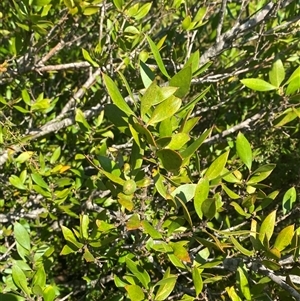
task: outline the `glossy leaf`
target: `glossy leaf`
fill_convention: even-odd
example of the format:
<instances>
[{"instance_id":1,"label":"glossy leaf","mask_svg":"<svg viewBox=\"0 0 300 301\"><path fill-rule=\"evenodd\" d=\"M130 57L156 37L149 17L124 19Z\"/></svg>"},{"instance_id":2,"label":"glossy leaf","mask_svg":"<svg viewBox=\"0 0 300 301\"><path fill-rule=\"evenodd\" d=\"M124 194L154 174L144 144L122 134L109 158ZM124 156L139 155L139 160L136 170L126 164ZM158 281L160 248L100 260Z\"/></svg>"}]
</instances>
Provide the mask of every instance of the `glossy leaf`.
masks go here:
<instances>
[{"instance_id":1,"label":"glossy leaf","mask_svg":"<svg viewBox=\"0 0 300 301\"><path fill-rule=\"evenodd\" d=\"M296 200L297 196L296 190L295 187L291 187L290 189L286 191L283 197L282 204L283 214L286 214L291 211Z\"/></svg>"},{"instance_id":2,"label":"glossy leaf","mask_svg":"<svg viewBox=\"0 0 300 301\"><path fill-rule=\"evenodd\" d=\"M258 91L269 91L277 89L277 87L261 79L257 78L247 78L249 79L245 79L241 80L242 84L243 84L247 87L253 90Z\"/></svg>"},{"instance_id":3,"label":"glossy leaf","mask_svg":"<svg viewBox=\"0 0 300 301\"><path fill-rule=\"evenodd\" d=\"M202 278L200 274L199 270L195 265L192 269L192 277L196 293L196 296L197 298L202 291L203 287L203 283Z\"/></svg>"},{"instance_id":4,"label":"glossy leaf","mask_svg":"<svg viewBox=\"0 0 300 301\"><path fill-rule=\"evenodd\" d=\"M210 134L212 130L213 129L209 129L202 133L203 134L192 143L182 152L181 153L182 156L185 160L190 158L198 149L203 143Z\"/></svg>"},{"instance_id":5,"label":"glossy leaf","mask_svg":"<svg viewBox=\"0 0 300 301\"><path fill-rule=\"evenodd\" d=\"M166 300L173 290L175 286L177 280L177 276L170 274L170 268L168 268L165 273L162 280L157 283L156 286L159 285L159 287L154 299L156 301L161 301Z\"/></svg>"},{"instance_id":6,"label":"glossy leaf","mask_svg":"<svg viewBox=\"0 0 300 301\"><path fill-rule=\"evenodd\" d=\"M242 267L238 267L237 272L238 272L237 275L239 288L242 293L244 296L246 300L252 300L251 295L248 279L247 275L245 271Z\"/></svg>"},{"instance_id":7,"label":"glossy leaf","mask_svg":"<svg viewBox=\"0 0 300 301\"><path fill-rule=\"evenodd\" d=\"M183 160L179 153L173 150L169 149L162 149L157 152L157 156L159 159L163 167L164 168L169 171L175 171L179 169L181 165Z\"/></svg>"},{"instance_id":8,"label":"glossy leaf","mask_svg":"<svg viewBox=\"0 0 300 301\"><path fill-rule=\"evenodd\" d=\"M31 176L32 180L38 185L43 188L48 189L46 190L50 191L50 189L47 183L43 180L42 176L38 173L33 173Z\"/></svg>"},{"instance_id":9,"label":"glossy leaf","mask_svg":"<svg viewBox=\"0 0 300 301\"><path fill-rule=\"evenodd\" d=\"M259 240L260 240L263 245L264 243L265 239L269 242L273 234L275 224L276 216L276 210L274 210L265 218L261 225L259 233Z\"/></svg>"},{"instance_id":10,"label":"glossy leaf","mask_svg":"<svg viewBox=\"0 0 300 301\"><path fill-rule=\"evenodd\" d=\"M136 263L129 258L127 256L125 260L127 268L129 269L140 282L143 286L144 288L148 289L150 281L151 280L149 275L146 270L145 271L142 267L138 267Z\"/></svg>"},{"instance_id":11,"label":"glossy leaf","mask_svg":"<svg viewBox=\"0 0 300 301\"><path fill-rule=\"evenodd\" d=\"M208 179L204 178L202 178L198 183L195 190L194 204L195 210L200 219L204 218L203 217L202 205L204 201L208 198L209 192L209 183Z\"/></svg>"},{"instance_id":12,"label":"glossy leaf","mask_svg":"<svg viewBox=\"0 0 300 301\"><path fill-rule=\"evenodd\" d=\"M173 87L177 87L179 88L175 93L174 95L179 98L183 98L188 92L190 88L192 76L192 73L191 66L189 66L182 69L171 78L169 82L169 85Z\"/></svg>"},{"instance_id":13,"label":"glossy leaf","mask_svg":"<svg viewBox=\"0 0 300 301\"><path fill-rule=\"evenodd\" d=\"M14 225L14 235L17 242L19 244L24 248L29 251L31 249L30 238L30 237L27 231L23 225L17 222L15 222Z\"/></svg>"},{"instance_id":14,"label":"glossy leaf","mask_svg":"<svg viewBox=\"0 0 300 301\"><path fill-rule=\"evenodd\" d=\"M267 164L260 167L255 171L254 170L253 175L247 182L247 184L253 184L258 183L264 180L271 174L274 169L276 165L274 164Z\"/></svg>"},{"instance_id":15,"label":"glossy leaf","mask_svg":"<svg viewBox=\"0 0 300 301\"><path fill-rule=\"evenodd\" d=\"M145 300L145 296L143 291L140 286L136 285L125 285L125 288L128 294L129 299L133 301L141 301Z\"/></svg>"},{"instance_id":16,"label":"glossy leaf","mask_svg":"<svg viewBox=\"0 0 300 301\"><path fill-rule=\"evenodd\" d=\"M246 165L249 170L250 171L251 171L252 163L252 152L250 144L244 135L240 132L239 133L236 140L236 146L237 152L240 158L245 165Z\"/></svg>"},{"instance_id":17,"label":"glossy leaf","mask_svg":"<svg viewBox=\"0 0 300 301\"><path fill-rule=\"evenodd\" d=\"M205 173L205 177L209 180L212 180L220 176L226 164L228 158L229 152L229 150L218 157L209 167Z\"/></svg>"},{"instance_id":18,"label":"glossy leaf","mask_svg":"<svg viewBox=\"0 0 300 301\"><path fill-rule=\"evenodd\" d=\"M208 218L208 219L212 219L216 214L217 213L216 204L216 200L213 198L209 198L203 201L201 206L201 210L204 216Z\"/></svg>"},{"instance_id":19,"label":"glossy leaf","mask_svg":"<svg viewBox=\"0 0 300 301\"><path fill-rule=\"evenodd\" d=\"M185 203L189 201L194 197L196 188L196 184L183 184L175 189L171 194L174 198L177 197L179 198Z\"/></svg>"},{"instance_id":20,"label":"glossy leaf","mask_svg":"<svg viewBox=\"0 0 300 301\"><path fill-rule=\"evenodd\" d=\"M126 224L127 231L128 230L135 230L139 228L140 228L141 224L140 219L138 214L133 214L128 220Z\"/></svg>"},{"instance_id":21,"label":"glossy leaf","mask_svg":"<svg viewBox=\"0 0 300 301\"><path fill-rule=\"evenodd\" d=\"M43 294L44 301L53 301L55 299L56 295L54 287L50 285L49 285L44 289Z\"/></svg>"},{"instance_id":22,"label":"glossy leaf","mask_svg":"<svg viewBox=\"0 0 300 301\"><path fill-rule=\"evenodd\" d=\"M28 287L27 282L26 276L24 272L16 265L13 265L12 268L12 277L14 282L16 286L22 290L26 295L30 296L31 293Z\"/></svg>"},{"instance_id":23,"label":"glossy leaf","mask_svg":"<svg viewBox=\"0 0 300 301\"><path fill-rule=\"evenodd\" d=\"M9 177L9 182L14 186L19 189L24 190L28 189L27 188L22 182L20 178L18 177L19 176L13 175Z\"/></svg>"},{"instance_id":24,"label":"glossy leaf","mask_svg":"<svg viewBox=\"0 0 300 301\"><path fill-rule=\"evenodd\" d=\"M245 248L232 236L230 238L232 242L238 251L240 251L240 252L248 257L253 256L254 252L252 251L250 251Z\"/></svg>"},{"instance_id":25,"label":"glossy leaf","mask_svg":"<svg viewBox=\"0 0 300 301\"><path fill-rule=\"evenodd\" d=\"M226 290L228 295L231 299L233 301L242 301L242 300L238 295L235 290L234 286L230 287L226 287Z\"/></svg>"},{"instance_id":26,"label":"glossy leaf","mask_svg":"<svg viewBox=\"0 0 300 301\"><path fill-rule=\"evenodd\" d=\"M290 225L281 230L276 238L274 245L274 248L278 249L280 251L284 250L291 242L294 235L294 225Z\"/></svg>"},{"instance_id":27,"label":"glossy leaf","mask_svg":"<svg viewBox=\"0 0 300 301\"><path fill-rule=\"evenodd\" d=\"M270 83L278 88L279 88L285 77L285 72L282 61L279 59L277 59L272 65L272 67L269 73L269 77Z\"/></svg>"},{"instance_id":28,"label":"glossy leaf","mask_svg":"<svg viewBox=\"0 0 300 301\"><path fill-rule=\"evenodd\" d=\"M154 110L148 122L148 125L153 125L166 119L172 116L177 112L181 105L182 101L178 98L174 96L172 96L167 99L158 105L157 106Z\"/></svg>"},{"instance_id":29,"label":"glossy leaf","mask_svg":"<svg viewBox=\"0 0 300 301\"><path fill-rule=\"evenodd\" d=\"M64 226L61 226L62 232L65 239L66 240L71 243L79 249L83 247L83 244L77 241L77 240L73 232L68 228Z\"/></svg>"},{"instance_id":30,"label":"glossy leaf","mask_svg":"<svg viewBox=\"0 0 300 301\"><path fill-rule=\"evenodd\" d=\"M148 221L145 220L141 222L141 225L144 230L144 232L150 235L152 237L150 238L157 239L162 239L162 234L151 225Z\"/></svg>"},{"instance_id":31,"label":"glossy leaf","mask_svg":"<svg viewBox=\"0 0 300 301\"><path fill-rule=\"evenodd\" d=\"M133 115L135 115L133 111L130 108L122 96L117 86L114 82L108 75L104 74L103 75L103 80L110 96L114 104L122 111L128 116Z\"/></svg>"}]
</instances>

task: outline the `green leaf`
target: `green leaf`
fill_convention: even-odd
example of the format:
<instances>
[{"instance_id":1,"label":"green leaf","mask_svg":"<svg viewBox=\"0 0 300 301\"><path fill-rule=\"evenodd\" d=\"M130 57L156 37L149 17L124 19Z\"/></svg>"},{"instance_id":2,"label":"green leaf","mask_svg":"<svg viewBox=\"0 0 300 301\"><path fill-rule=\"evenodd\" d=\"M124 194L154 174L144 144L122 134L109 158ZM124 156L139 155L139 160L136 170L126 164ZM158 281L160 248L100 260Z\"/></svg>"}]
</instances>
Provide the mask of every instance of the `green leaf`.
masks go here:
<instances>
[{"instance_id":1,"label":"green leaf","mask_svg":"<svg viewBox=\"0 0 300 301\"><path fill-rule=\"evenodd\" d=\"M238 251L247 256L248 257L253 256L254 252L252 251L250 251L245 248L232 236L230 236L230 238L232 242Z\"/></svg>"},{"instance_id":2,"label":"green leaf","mask_svg":"<svg viewBox=\"0 0 300 301\"><path fill-rule=\"evenodd\" d=\"M178 98L172 95L172 96L167 99L158 105L154 110L148 122L148 125L152 125L168 118L174 115L179 109L181 105L182 101Z\"/></svg>"},{"instance_id":3,"label":"green leaf","mask_svg":"<svg viewBox=\"0 0 300 301\"><path fill-rule=\"evenodd\" d=\"M79 249L83 247L83 244L77 241L76 237L75 236L72 231L68 228L62 225L61 227L63 234L63 235L65 239L66 240L72 243L73 244Z\"/></svg>"},{"instance_id":4,"label":"green leaf","mask_svg":"<svg viewBox=\"0 0 300 301\"><path fill-rule=\"evenodd\" d=\"M199 64L200 55L199 54L199 50L197 50L197 51L191 54L189 58L185 64L185 67L190 66L191 66L192 70L192 73L196 72L198 68Z\"/></svg>"},{"instance_id":5,"label":"green leaf","mask_svg":"<svg viewBox=\"0 0 300 301\"><path fill-rule=\"evenodd\" d=\"M237 272L237 279L240 291L241 291L244 296L246 300L252 300L251 295L250 289L248 281L247 273L246 272L242 267L238 267Z\"/></svg>"},{"instance_id":6,"label":"green leaf","mask_svg":"<svg viewBox=\"0 0 300 301\"><path fill-rule=\"evenodd\" d=\"M178 241L180 242L174 242L176 243L170 242L169 244L172 248L175 256L180 260L186 262L191 262L191 260L189 254L187 250L183 245L187 243L183 241Z\"/></svg>"},{"instance_id":7,"label":"green leaf","mask_svg":"<svg viewBox=\"0 0 300 301\"><path fill-rule=\"evenodd\" d=\"M202 291L203 287L203 283L202 278L198 269L195 265L192 269L192 277L196 293L196 297L200 296L199 295Z\"/></svg>"},{"instance_id":8,"label":"green leaf","mask_svg":"<svg viewBox=\"0 0 300 301\"><path fill-rule=\"evenodd\" d=\"M242 301L236 292L234 286L230 287L226 287L226 291L228 295L231 299L233 301Z\"/></svg>"},{"instance_id":9,"label":"green leaf","mask_svg":"<svg viewBox=\"0 0 300 301\"><path fill-rule=\"evenodd\" d=\"M245 212L239 204L233 201L233 202L230 203L231 207L232 205L238 214L239 213L241 216L245 216L247 218L251 216L251 215Z\"/></svg>"},{"instance_id":10,"label":"green leaf","mask_svg":"<svg viewBox=\"0 0 300 301\"><path fill-rule=\"evenodd\" d=\"M136 263L134 262L127 256L125 260L126 264L127 267L140 282L143 286L143 287L147 289L149 288L149 284L151 280L149 275L146 270L145 271L142 267L138 267Z\"/></svg>"},{"instance_id":11,"label":"green leaf","mask_svg":"<svg viewBox=\"0 0 300 301\"><path fill-rule=\"evenodd\" d=\"M280 231L280 232L276 238L274 245L274 249L275 248L280 251L284 250L291 242L294 235L294 225L289 225Z\"/></svg>"},{"instance_id":12,"label":"green leaf","mask_svg":"<svg viewBox=\"0 0 300 301\"><path fill-rule=\"evenodd\" d=\"M80 230L81 234L84 239L88 239L89 237L88 231L89 229L89 219L88 215L84 214L85 215L80 215Z\"/></svg>"},{"instance_id":13,"label":"green leaf","mask_svg":"<svg viewBox=\"0 0 300 301\"><path fill-rule=\"evenodd\" d=\"M28 251L32 250L31 249L30 242L30 237L27 231L23 225L17 222L15 222L14 225L14 235L16 240L18 244Z\"/></svg>"},{"instance_id":14,"label":"green leaf","mask_svg":"<svg viewBox=\"0 0 300 301\"><path fill-rule=\"evenodd\" d=\"M31 105L31 101L30 96L27 90L25 89L21 91L22 95L22 98L24 102L28 105Z\"/></svg>"},{"instance_id":15,"label":"green leaf","mask_svg":"<svg viewBox=\"0 0 300 301\"><path fill-rule=\"evenodd\" d=\"M128 294L130 300L135 301L141 301L145 300L145 296L143 291L140 286L136 285L125 285L125 288Z\"/></svg>"},{"instance_id":16,"label":"green leaf","mask_svg":"<svg viewBox=\"0 0 300 301\"><path fill-rule=\"evenodd\" d=\"M174 198L177 197L179 198L185 203L189 201L194 197L197 184L183 184L176 188L171 194Z\"/></svg>"},{"instance_id":17,"label":"green leaf","mask_svg":"<svg viewBox=\"0 0 300 301\"><path fill-rule=\"evenodd\" d=\"M168 74L161 57L158 49L154 42L153 42L149 36L146 36L147 39L152 52L155 60L159 68L163 75L165 75L169 80L170 76Z\"/></svg>"},{"instance_id":18,"label":"green leaf","mask_svg":"<svg viewBox=\"0 0 300 301\"><path fill-rule=\"evenodd\" d=\"M169 148L173 150L179 150L183 148L184 146L190 139L189 135L185 133L177 133L173 135L172 136L170 143L166 146Z\"/></svg>"},{"instance_id":19,"label":"green leaf","mask_svg":"<svg viewBox=\"0 0 300 301\"><path fill-rule=\"evenodd\" d=\"M82 111L78 108L76 108L75 121L82 124L85 128L89 130L90 128L90 126L86 120L86 119Z\"/></svg>"},{"instance_id":20,"label":"green leaf","mask_svg":"<svg viewBox=\"0 0 300 301\"><path fill-rule=\"evenodd\" d=\"M297 195L295 187L291 187L288 191L285 192L282 202L283 213L284 215L291 211L296 200L297 196Z\"/></svg>"},{"instance_id":21,"label":"green leaf","mask_svg":"<svg viewBox=\"0 0 300 301\"><path fill-rule=\"evenodd\" d=\"M118 88L114 82L108 75L104 74L103 73L103 78L105 85L112 100L115 105L128 116L133 115L135 115L126 102L123 98Z\"/></svg>"},{"instance_id":22,"label":"green leaf","mask_svg":"<svg viewBox=\"0 0 300 301\"><path fill-rule=\"evenodd\" d=\"M9 177L9 182L14 186L19 189L23 190L27 190L27 187L23 185L22 181L21 180L18 176L14 175L13 175Z\"/></svg>"},{"instance_id":23,"label":"green leaf","mask_svg":"<svg viewBox=\"0 0 300 301\"><path fill-rule=\"evenodd\" d=\"M195 210L200 219L204 218L203 217L202 205L204 201L208 198L209 190L209 180L205 178L201 178L198 183L196 187L194 200L194 204Z\"/></svg>"},{"instance_id":24,"label":"green leaf","mask_svg":"<svg viewBox=\"0 0 300 301\"><path fill-rule=\"evenodd\" d=\"M181 154L184 159L185 159L184 162L190 158L198 149L203 143L210 134L212 130L212 128L209 128L211 129L207 129L204 133L203 131L202 135L198 138L184 150Z\"/></svg>"},{"instance_id":25,"label":"green leaf","mask_svg":"<svg viewBox=\"0 0 300 301\"><path fill-rule=\"evenodd\" d=\"M298 79L299 81L300 75L300 65L291 75L285 84L286 85L290 83L290 82Z\"/></svg>"},{"instance_id":26,"label":"green leaf","mask_svg":"<svg viewBox=\"0 0 300 301\"><path fill-rule=\"evenodd\" d=\"M244 135L240 132L239 133L236 140L236 146L237 152L240 158L245 165L246 165L249 170L250 171L251 171L252 163L252 152L250 144Z\"/></svg>"},{"instance_id":27,"label":"green leaf","mask_svg":"<svg viewBox=\"0 0 300 301\"><path fill-rule=\"evenodd\" d=\"M137 14L134 15L134 18L137 20L139 20L145 17L149 12L151 8L152 4L152 2L149 2L145 4L140 7L137 13Z\"/></svg>"},{"instance_id":28,"label":"green leaf","mask_svg":"<svg viewBox=\"0 0 300 301\"><path fill-rule=\"evenodd\" d=\"M209 219L211 219L215 216L217 212L216 205L216 200L213 198L208 198L203 201L201 206L201 210L203 213L203 215Z\"/></svg>"},{"instance_id":29,"label":"green leaf","mask_svg":"<svg viewBox=\"0 0 300 301\"><path fill-rule=\"evenodd\" d=\"M294 78L294 79L290 81L287 87L285 93L287 94L285 95L290 95L294 93L295 92L300 89L300 74L299 76Z\"/></svg>"},{"instance_id":30,"label":"green leaf","mask_svg":"<svg viewBox=\"0 0 300 301\"><path fill-rule=\"evenodd\" d=\"M33 173L31 176L32 180L38 185L43 188L48 189L46 190L50 191L50 189L48 185L43 179L41 175L37 173Z\"/></svg>"},{"instance_id":31,"label":"green leaf","mask_svg":"<svg viewBox=\"0 0 300 301\"><path fill-rule=\"evenodd\" d=\"M146 120L145 116L151 107L158 104L172 96L176 91L179 88L175 87L159 87L156 82L155 79L151 84L146 90L144 94L141 99L141 115L142 119L146 122Z\"/></svg>"},{"instance_id":32,"label":"green leaf","mask_svg":"<svg viewBox=\"0 0 300 301\"><path fill-rule=\"evenodd\" d=\"M84 8L83 13L84 15L88 16L98 13L100 8L98 6L94 5L91 5ZM89 61L93 66L94 67L99 67L99 65L94 61ZM86 57L85 59L87 60Z\"/></svg>"},{"instance_id":33,"label":"green leaf","mask_svg":"<svg viewBox=\"0 0 300 301\"><path fill-rule=\"evenodd\" d=\"M179 169L183 161L181 155L177 152L173 150L169 149L163 149L156 152L157 156L159 159L163 167L164 168L169 171L175 171Z\"/></svg>"},{"instance_id":34,"label":"green leaf","mask_svg":"<svg viewBox=\"0 0 300 301\"><path fill-rule=\"evenodd\" d=\"M14 282L16 286L20 289L28 296L30 296L31 293L27 285L27 281L25 273L17 266L19 265L13 265L12 268L12 277Z\"/></svg>"},{"instance_id":35,"label":"green leaf","mask_svg":"<svg viewBox=\"0 0 300 301\"><path fill-rule=\"evenodd\" d=\"M169 85L173 87L177 87L179 88L175 93L174 95L179 98L183 98L188 92L190 88L192 76L192 73L191 66L189 66L182 69L177 73L170 79Z\"/></svg>"},{"instance_id":36,"label":"green leaf","mask_svg":"<svg viewBox=\"0 0 300 301\"><path fill-rule=\"evenodd\" d=\"M83 48L82 47L82 52L84 59L90 63L93 67L100 67L98 63L97 63L93 60L88 52ZM100 9L96 7L97 11L98 10Z\"/></svg>"},{"instance_id":37,"label":"green leaf","mask_svg":"<svg viewBox=\"0 0 300 301\"><path fill-rule=\"evenodd\" d=\"M275 224L276 216L276 210L274 210L266 217L262 223L259 233L259 239L264 246L265 240L266 239L268 243L269 242L273 234Z\"/></svg>"},{"instance_id":38,"label":"green leaf","mask_svg":"<svg viewBox=\"0 0 300 301\"><path fill-rule=\"evenodd\" d=\"M122 10L122 8L124 5L124 0L113 0L114 5L115 5L118 10Z\"/></svg>"},{"instance_id":39,"label":"green leaf","mask_svg":"<svg viewBox=\"0 0 300 301\"><path fill-rule=\"evenodd\" d=\"M44 301L53 301L55 299L56 295L54 287L50 285L49 285L44 289L43 294Z\"/></svg>"},{"instance_id":40,"label":"green leaf","mask_svg":"<svg viewBox=\"0 0 300 301\"><path fill-rule=\"evenodd\" d=\"M33 156L34 152L30 151L24 151L26 152L22 152L15 160L15 162L19 163L23 163L27 161Z\"/></svg>"},{"instance_id":41,"label":"green leaf","mask_svg":"<svg viewBox=\"0 0 300 301\"><path fill-rule=\"evenodd\" d=\"M162 237L161 233L154 228L148 221L145 220L141 222L141 224L143 228L145 233L149 234L152 237L150 238L157 239L162 239Z\"/></svg>"},{"instance_id":42,"label":"green leaf","mask_svg":"<svg viewBox=\"0 0 300 301\"><path fill-rule=\"evenodd\" d=\"M253 90L258 91L269 91L277 89L277 87L261 79L257 78L247 78L249 79L245 79L241 80L242 84L243 84L247 87Z\"/></svg>"},{"instance_id":43,"label":"green leaf","mask_svg":"<svg viewBox=\"0 0 300 301\"><path fill-rule=\"evenodd\" d=\"M276 166L275 164L267 164L260 167L256 170L253 172L253 176L247 181L248 186L249 184L258 183L266 179L272 172Z\"/></svg>"},{"instance_id":44,"label":"green leaf","mask_svg":"<svg viewBox=\"0 0 300 301\"><path fill-rule=\"evenodd\" d=\"M166 300L173 290L175 286L177 280L177 276L170 274L170 268L168 267L163 277L163 279L156 283L155 286L159 285L159 288L155 296L154 300L157 301L161 301Z\"/></svg>"},{"instance_id":45,"label":"green leaf","mask_svg":"<svg viewBox=\"0 0 300 301\"><path fill-rule=\"evenodd\" d=\"M39 285L43 289L46 284L46 274L43 265L40 265L37 270L33 277L32 282L33 285Z\"/></svg>"},{"instance_id":46,"label":"green leaf","mask_svg":"<svg viewBox=\"0 0 300 301\"><path fill-rule=\"evenodd\" d=\"M155 79L155 75L151 69L142 61L140 61L140 72L143 83L145 88L148 88L154 80Z\"/></svg>"},{"instance_id":47,"label":"green leaf","mask_svg":"<svg viewBox=\"0 0 300 301\"><path fill-rule=\"evenodd\" d=\"M271 69L269 73L269 79L270 83L278 88L280 87L280 85L284 79L285 77L285 72L282 61L279 59L277 59L273 64Z\"/></svg>"},{"instance_id":48,"label":"green leaf","mask_svg":"<svg viewBox=\"0 0 300 301\"><path fill-rule=\"evenodd\" d=\"M205 177L209 180L212 180L220 176L226 164L228 158L229 152L229 150L218 157L209 167L205 173Z\"/></svg>"},{"instance_id":49,"label":"green leaf","mask_svg":"<svg viewBox=\"0 0 300 301\"><path fill-rule=\"evenodd\" d=\"M230 198L231 199L239 199L240 197L240 196L226 186L227 185L222 184L222 187L225 192Z\"/></svg>"}]
</instances>

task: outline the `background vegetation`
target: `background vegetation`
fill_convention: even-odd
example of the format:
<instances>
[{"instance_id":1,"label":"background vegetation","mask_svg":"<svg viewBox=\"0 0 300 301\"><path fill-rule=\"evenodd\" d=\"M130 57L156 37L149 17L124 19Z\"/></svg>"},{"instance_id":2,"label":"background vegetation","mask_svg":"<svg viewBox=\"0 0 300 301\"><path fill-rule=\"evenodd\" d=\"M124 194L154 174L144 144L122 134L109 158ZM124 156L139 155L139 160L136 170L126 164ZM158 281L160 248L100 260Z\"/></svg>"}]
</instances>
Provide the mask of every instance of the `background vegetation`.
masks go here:
<instances>
[{"instance_id":1,"label":"background vegetation","mask_svg":"<svg viewBox=\"0 0 300 301\"><path fill-rule=\"evenodd\" d=\"M266 1L262 0L218 1L30 0L3 0L0 4L0 254L0 300L134 300L300 300L299 240L300 236L298 191L300 175L299 127L300 73L299 33L300 5L298 0Z\"/></svg>"}]
</instances>

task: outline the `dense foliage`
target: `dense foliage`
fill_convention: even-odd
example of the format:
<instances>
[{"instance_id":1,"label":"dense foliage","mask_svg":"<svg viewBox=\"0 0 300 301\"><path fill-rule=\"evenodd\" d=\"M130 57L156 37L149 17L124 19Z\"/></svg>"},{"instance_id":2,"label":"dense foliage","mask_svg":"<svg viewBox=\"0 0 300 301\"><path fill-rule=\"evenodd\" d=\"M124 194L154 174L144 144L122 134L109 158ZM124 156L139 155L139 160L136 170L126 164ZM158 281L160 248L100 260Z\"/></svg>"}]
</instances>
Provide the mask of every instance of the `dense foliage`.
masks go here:
<instances>
[{"instance_id":1,"label":"dense foliage","mask_svg":"<svg viewBox=\"0 0 300 301\"><path fill-rule=\"evenodd\" d=\"M0 300L134 300L300 300L300 236L298 191L300 176L299 116L300 86L300 3L296 0L205 1L45 0L2 0L0 4L0 174Z\"/></svg>"}]
</instances>

